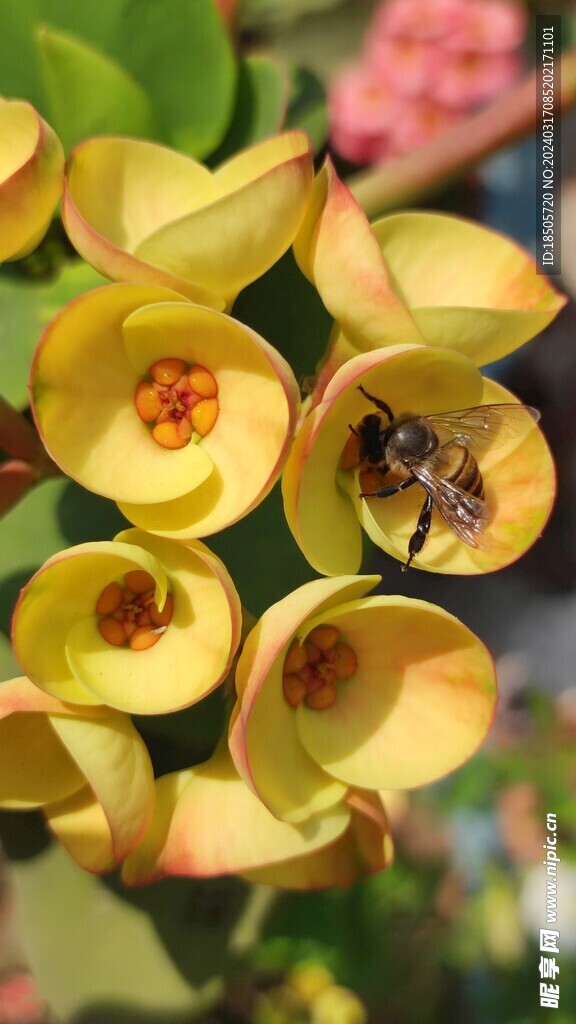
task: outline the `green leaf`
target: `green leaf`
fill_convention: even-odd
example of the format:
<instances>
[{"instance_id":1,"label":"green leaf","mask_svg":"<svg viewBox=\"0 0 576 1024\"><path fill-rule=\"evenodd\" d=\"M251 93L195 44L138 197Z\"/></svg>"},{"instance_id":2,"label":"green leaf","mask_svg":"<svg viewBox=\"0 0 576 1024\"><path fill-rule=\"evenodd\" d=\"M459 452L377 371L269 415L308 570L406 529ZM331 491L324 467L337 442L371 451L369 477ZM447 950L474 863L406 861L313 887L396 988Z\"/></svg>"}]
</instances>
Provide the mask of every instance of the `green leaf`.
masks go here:
<instances>
[{"instance_id":1,"label":"green leaf","mask_svg":"<svg viewBox=\"0 0 576 1024\"><path fill-rule=\"evenodd\" d=\"M0 0L0 18L2 41L2 58L0 62L0 94L8 98L23 98L32 103L44 117L48 117L44 97L44 90L39 57L32 31L32 20L34 7L31 0Z\"/></svg>"},{"instance_id":2,"label":"green leaf","mask_svg":"<svg viewBox=\"0 0 576 1024\"><path fill-rule=\"evenodd\" d=\"M235 60L228 34L212 0L118 0L37 0L43 22L58 29L64 29L98 48L125 68L150 98L159 127L159 137L197 158L202 158L214 150L226 131L233 107L236 82Z\"/></svg>"},{"instance_id":3,"label":"green leaf","mask_svg":"<svg viewBox=\"0 0 576 1024\"><path fill-rule=\"evenodd\" d=\"M324 356L332 325L332 320L322 303L317 291L304 277L297 266L290 249L267 273L241 292L233 308L233 316L254 329L283 354L290 364L297 379L314 373L318 362ZM289 295L290 302L283 301Z\"/></svg>"},{"instance_id":4,"label":"green leaf","mask_svg":"<svg viewBox=\"0 0 576 1024\"><path fill-rule=\"evenodd\" d=\"M31 361L42 331L46 325L67 302L86 291L108 282L84 262L76 260L67 264L57 279L48 282L34 283L15 277L0 277L0 306L2 310L3 330L0 342L0 353L3 365L2 382L2 395L19 409L28 405L28 383Z\"/></svg>"},{"instance_id":5,"label":"green leaf","mask_svg":"<svg viewBox=\"0 0 576 1024\"><path fill-rule=\"evenodd\" d=\"M41 564L56 551L67 545L59 525L57 511L66 483L63 479L53 479L29 492L24 499L0 520L0 564L2 571L0 582L0 635L8 636L11 617L20 589ZM14 674L12 665L6 674ZM2 658L3 669L7 658Z\"/></svg>"},{"instance_id":6,"label":"green leaf","mask_svg":"<svg viewBox=\"0 0 576 1024\"><path fill-rule=\"evenodd\" d=\"M293 68L292 95L285 123L285 128L298 128L306 132L311 140L314 152L318 152L325 144L328 132L328 118L325 91L320 79L308 69L301 67Z\"/></svg>"},{"instance_id":7,"label":"green leaf","mask_svg":"<svg viewBox=\"0 0 576 1024\"><path fill-rule=\"evenodd\" d=\"M38 856L13 866L18 898L18 927L40 982L42 994L59 1020L91 1020L105 1024L150 1021L180 1024L200 1019L223 995L222 971L231 970L227 949L229 935L243 909L247 887L236 879L201 880L168 879L156 885L133 890L124 889L113 875L102 879L82 870L57 842ZM58 921L59 942L54 941L54 921Z\"/></svg>"},{"instance_id":8,"label":"green leaf","mask_svg":"<svg viewBox=\"0 0 576 1024\"><path fill-rule=\"evenodd\" d=\"M89 135L130 135L139 137L154 135L154 119L151 105L144 91L121 66L92 47L68 34L44 28L37 33L49 112L49 121L58 133L66 151L70 151L76 144Z\"/></svg>"},{"instance_id":9,"label":"green leaf","mask_svg":"<svg viewBox=\"0 0 576 1024\"><path fill-rule=\"evenodd\" d=\"M287 526L284 515L279 484L264 502L238 523L220 533L206 539L206 543L224 562L233 579L243 604L257 618L271 605L317 575L300 552Z\"/></svg>"},{"instance_id":10,"label":"green leaf","mask_svg":"<svg viewBox=\"0 0 576 1024\"><path fill-rule=\"evenodd\" d=\"M289 82L285 69L272 59L261 57L249 57L240 61L238 72L238 84L235 110L227 133L219 148L212 156L210 163L216 165L236 152L253 144L279 131L282 127L286 111L289 89Z\"/></svg>"}]
</instances>

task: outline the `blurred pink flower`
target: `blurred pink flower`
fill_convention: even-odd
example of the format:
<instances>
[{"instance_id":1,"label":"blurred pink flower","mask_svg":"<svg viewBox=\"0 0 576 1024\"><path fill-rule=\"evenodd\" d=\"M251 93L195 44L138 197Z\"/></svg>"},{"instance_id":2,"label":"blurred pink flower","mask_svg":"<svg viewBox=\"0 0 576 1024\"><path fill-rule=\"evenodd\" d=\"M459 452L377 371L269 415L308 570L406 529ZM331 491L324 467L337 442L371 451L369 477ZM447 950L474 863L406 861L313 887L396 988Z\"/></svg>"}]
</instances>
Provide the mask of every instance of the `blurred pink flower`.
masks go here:
<instances>
[{"instance_id":1,"label":"blurred pink flower","mask_svg":"<svg viewBox=\"0 0 576 1024\"><path fill-rule=\"evenodd\" d=\"M411 97L424 97L428 84L436 78L438 62L436 46L415 36L386 36L371 32L366 39L364 51L364 60L359 69L370 67L373 78L388 84L388 103L393 107L394 94Z\"/></svg>"},{"instance_id":2,"label":"blurred pink flower","mask_svg":"<svg viewBox=\"0 0 576 1024\"><path fill-rule=\"evenodd\" d=\"M377 9L369 32L376 36L411 36L418 39L434 40L440 38L454 27L458 26L463 16L463 0L391 0L391 2L381 3Z\"/></svg>"},{"instance_id":3,"label":"blurred pink flower","mask_svg":"<svg viewBox=\"0 0 576 1024\"><path fill-rule=\"evenodd\" d=\"M46 1021L46 1002L39 997L34 980L31 974L26 971L17 971L0 981L0 1021L4 1024L42 1024L42 1021Z\"/></svg>"},{"instance_id":4,"label":"blurred pink flower","mask_svg":"<svg viewBox=\"0 0 576 1024\"><path fill-rule=\"evenodd\" d=\"M508 52L517 48L523 43L527 29L527 14L523 6L513 0L458 0L460 15L457 22L452 23L451 30L443 42L444 46L458 50L478 51L487 53Z\"/></svg>"},{"instance_id":5,"label":"blurred pink flower","mask_svg":"<svg viewBox=\"0 0 576 1024\"><path fill-rule=\"evenodd\" d=\"M526 33L527 23L526 13L516 0L390 0L380 4L368 29L360 61L336 75L329 88L329 103L332 147L343 157L357 163L374 163L419 147L452 126L471 110L504 90L519 74L522 64L518 49Z\"/></svg>"},{"instance_id":6,"label":"blurred pink flower","mask_svg":"<svg viewBox=\"0 0 576 1024\"><path fill-rule=\"evenodd\" d=\"M488 53L477 51L455 51L448 60L444 60L432 88L432 95L437 102L445 104L465 113L467 109L486 101L507 87L518 75L522 67L520 57L514 53Z\"/></svg>"},{"instance_id":7,"label":"blurred pink flower","mask_svg":"<svg viewBox=\"0 0 576 1024\"><path fill-rule=\"evenodd\" d=\"M458 112L443 104L436 102L432 99L422 98L417 103L405 102L399 108L394 143L395 153L400 154L408 152L424 144L454 125L460 119Z\"/></svg>"},{"instance_id":8,"label":"blurred pink flower","mask_svg":"<svg viewBox=\"0 0 576 1024\"><path fill-rule=\"evenodd\" d=\"M348 160L359 163L372 163L384 158L388 152L388 129L393 120L394 114L391 90L382 78L369 66L358 65L347 69L334 79L329 91L329 101L332 118L332 143L335 149Z\"/></svg>"}]
</instances>

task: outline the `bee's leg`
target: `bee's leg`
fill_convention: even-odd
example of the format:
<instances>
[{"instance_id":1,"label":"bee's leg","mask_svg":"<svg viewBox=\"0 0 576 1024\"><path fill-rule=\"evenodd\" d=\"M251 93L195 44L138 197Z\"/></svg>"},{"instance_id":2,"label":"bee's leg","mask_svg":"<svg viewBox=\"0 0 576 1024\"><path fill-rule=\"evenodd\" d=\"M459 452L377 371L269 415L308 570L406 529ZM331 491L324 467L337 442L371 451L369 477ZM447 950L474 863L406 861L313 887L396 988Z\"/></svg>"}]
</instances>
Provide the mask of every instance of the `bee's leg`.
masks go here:
<instances>
[{"instance_id":1,"label":"bee's leg","mask_svg":"<svg viewBox=\"0 0 576 1024\"><path fill-rule=\"evenodd\" d=\"M391 424L394 418L394 417L390 408L385 402L368 393L360 384L356 388L361 391L364 396L375 405L381 411L386 415Z\"/></svg>"},{"instance_id":2,"label":"bee's leg","mask_svg":"<svg viewBox=\"0 0 576 1024\"><path fill-rule=\"evenodd\" d=\"M409 552L409 556L407 562L402 568L403 572L407 571L412 561L413 557L421 552L427 537L430 530L433 506L433 502L431 496L427 495L418 519L416 529L410 539L408 548Z\"/></svg>"},{"instance_id":3,"label":"bee's leg","mask_svg":"<svg viewBox=\"0 0 576 1024\"><path fill-rule=\"evenodd\" d=\"M407 488L417 482L417 477L411 476L402 481L398 484L382 487L373 492L365 493L360 493L359 497L363 498L374 497L383 498L391 496Z\"/></svg>"},{"instance_id":4,"label":"bee's leg","mask_svg":"<svg viewBox=\"0 0 576 1024\"><path fill-rule=\"evenodd\" d=\"M348 424L348 427L351 432L354 436L358 437L360 436L357 430L350 424Z\"/></svg>"}]
</instances>

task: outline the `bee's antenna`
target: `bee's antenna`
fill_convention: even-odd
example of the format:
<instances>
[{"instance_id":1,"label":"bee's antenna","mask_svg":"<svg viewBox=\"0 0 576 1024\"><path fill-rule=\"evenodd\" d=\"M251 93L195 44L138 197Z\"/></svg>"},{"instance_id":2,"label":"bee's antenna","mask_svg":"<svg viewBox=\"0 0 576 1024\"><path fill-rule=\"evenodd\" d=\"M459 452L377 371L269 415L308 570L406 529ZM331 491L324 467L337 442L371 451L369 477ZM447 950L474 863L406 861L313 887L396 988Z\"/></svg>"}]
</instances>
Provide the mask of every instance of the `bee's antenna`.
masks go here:
<instances>
[{"instance_id":1,"label":"bee's antenna","mask_svg":"<svg viewBox=\"0 0 576 1024\"><path fill-rule=\"evenodd\" d=\"M370 394L366 391L362 385L358 385L357 389L361 391L365 398L372 402L382 412L386 415L390 423L394 421L394 416L389 406L385 402Z\"/></svg>"}]
</instances>

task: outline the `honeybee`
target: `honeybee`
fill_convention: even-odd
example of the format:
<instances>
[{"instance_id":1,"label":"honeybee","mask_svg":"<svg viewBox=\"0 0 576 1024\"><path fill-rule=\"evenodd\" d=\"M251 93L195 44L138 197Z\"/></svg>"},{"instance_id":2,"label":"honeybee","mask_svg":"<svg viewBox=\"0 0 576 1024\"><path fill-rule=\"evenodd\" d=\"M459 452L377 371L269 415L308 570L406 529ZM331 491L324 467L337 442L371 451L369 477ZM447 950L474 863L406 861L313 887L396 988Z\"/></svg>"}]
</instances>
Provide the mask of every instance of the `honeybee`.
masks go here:
<instances>
[{"instance_id":1,"label":"honeybee","mask_svg":"<svg viewBox=\"0 0 576 1024\"><path fill-rule=\"evenodd\" d=\"M370 493L359 493L361 498L386 498L419 482L427 494L408 546L408 558L402 569L406 572L415 556L421 552L430 530L434 505L457 537L473 548L482 547L483 535L491 517L484 495L483 479L473 452L514 436L527 413L537 422L541 416L537 409L525 405L509 403L479 406L424 416L404 413L396 417L386 402L370 394L361 385L357 388L389 420L386 426L378 413L366 414L356 428L348 427L359 440L359 461L383 474L390 471L401 478L398 483L380 487Z\"/></svg>"}]
</instances>

